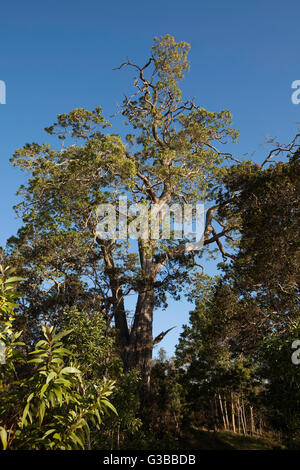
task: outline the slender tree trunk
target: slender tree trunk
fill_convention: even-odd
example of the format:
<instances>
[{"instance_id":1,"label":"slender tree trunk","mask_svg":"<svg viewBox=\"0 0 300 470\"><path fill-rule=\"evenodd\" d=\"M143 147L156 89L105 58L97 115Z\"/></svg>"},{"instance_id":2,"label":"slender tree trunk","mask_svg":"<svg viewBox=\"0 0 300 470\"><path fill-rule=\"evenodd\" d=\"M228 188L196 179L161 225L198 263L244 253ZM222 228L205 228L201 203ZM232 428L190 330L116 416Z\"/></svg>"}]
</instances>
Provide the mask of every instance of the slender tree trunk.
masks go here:
<instances>
[{"instance_id":1,"label":"slender tree trunk","mask_svg":"<svg viewBox=\"0 0 300 470\"><path fill-rule=\"evenodd\" d=\"M118 424L117 431L117 450L119 450L120 446L120 424Z\"/></svg>"},{"instance_id":2,"label":"slender tree trunk","mask_svg":"<svg viewBox=\"0 0 300 470\"><path fill-rule=\"evenodd\" d=\"M111 450L115 449L114 448L114 431L112 430L110 434L111 434Z\"/></svg>"},{"instance_id":3,"label":"slender tree trunk","mask_svg":"<svg viewBox=\"0 0 300 470\"><path fill-rule=\"evenodd\" d=\"M245 434L247 434L248 427L247 424L247 419L245 411L245 405L243 399L242 401L242 410L244 422L245 430Z\"/></svg>"},{"instance_id":4,"label":"slender tree trunk","mask_svg":"<svg viewBox=\"0 0 300 470\"><path fill-rule=\"evenodd\" d=\"M232 423L232 428L234 433L236 433L235 415L234 399L234 396L231 390L231 407Z\"/></svg>"},{"instance_id":5,"label":"slender tree trunk","mask_svg":"<svg viewBox=\"0 0 300 470\"><path fill-rule=\"evenodd\" d=\"M218 413L216 400L216 396L214 394L214 396L211 400L211 420L214 432L216 431L217 427L218 417Z\"/></svg>"},{"instance_id":6,"label":"slender tree trunk","mask_svg":"<svg viewBox=\"0 0 300 470\"><path fill-rule=\"evenodd\" d=\"M240 413L239 398L238 398L236 402L237 406L238 420L238 432L240 435L241 431L241 420Z\"/></svg>"},{"instance_id":7,"label":"slender tree trunk","mask_svg":"<svg viewBox=\"0 0 300 470\"><path fill-rule=\"evenodd\" d=\"M218 411L217 401L216 394L214 394L214 408L215 412L214 419L215 419L214 424L215 422L214 427L215 432L218 428L218 424L219 420Z\"/></svg>"},{"instance_id":8,"label":"slender tree trunk","mask_svg":"<svg viewBox=\"0 0 300 470\"><path fill-rule=\"evenodd\" d=\"M220 407L221 414L223 419L224 429L227 430L227 426L225 416L223 407L222 398L220 394L220 393L218 394Z\"/></svg>"},{"instance_id":9,"label":"slender tree trunk","mask_svg":"<svg viewBox=\"0 0 300 470\"><path fill-rule=\"evenodd\" d=\"M238 399L238 400L239 413L242 429L243 429L243 433L245 436L246 432L246 429L244 417L243 412L243 400L241 405L240 399Z\"/></svg>"},{"instance_id":10,"label":"slender tree trunk","mask_svg":"<svg viewBox=\"0 0 300 470\"><path fill-rule=\"evenodd\" d=\"M262 419L260 416L259 427L259 434L262 435L263 424L262 423Z\"/></svg>"},{"instance_id":11,"label":"slender tree trunk","mask_svg":"<svg viewBox=\"0 0 300 470\"><path fill-rule=\"evenodd\" d=\"M214 425L214 405L213 400L210 400L210 423L214 426L212 427L216 427Z\"/></svg>"},{"instance_id":12,"label":"slender tree trunk","mask_svg":"<svg viewBox=\"0 0 300 470\"><path fill-rule=\"evenodd\" d=\"M243 430L243 434L246 435L246 423L244 409L244 405L243 398L241 401L240 408L241 422Z\"/></svg>"},{"instance_id":13,"label":"slender tree trunk","mask_svg":"<svg viewBox=\"0 0 300 470\"><path fill-rule=\"evenodd\" d=\"M255 423L254 419L253 406L250 406L250 410L251 426L251 431L253 435L255 432Z\"/></svg>"},{"instance_id":14,"label":"slender tree trunk","mask_svg":"<svg viewBox=\"0 0 300 470\"><path fill-rule=\"evenodd\" d=\"M227 429L230 430L230 425L228 415L227 404L226 400L226 396L224 394L224 401L225 417L226 419Z\"/></svg>"}]
</instances>

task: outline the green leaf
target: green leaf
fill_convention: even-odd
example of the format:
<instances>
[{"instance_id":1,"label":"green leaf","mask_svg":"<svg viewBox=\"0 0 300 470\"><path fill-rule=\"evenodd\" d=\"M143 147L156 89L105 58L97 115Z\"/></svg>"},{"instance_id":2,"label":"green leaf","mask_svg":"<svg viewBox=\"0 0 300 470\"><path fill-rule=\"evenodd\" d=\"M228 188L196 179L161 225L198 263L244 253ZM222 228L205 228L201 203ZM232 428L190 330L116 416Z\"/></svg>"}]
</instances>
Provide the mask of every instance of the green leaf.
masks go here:
<instances>
[{"instance_id":1,"label":"green leaf","mask_svg":"<svg viewBox=\"0 0 300 470\"><path fill-rule=\"evenodd\" d=\"M34 393L32 393L28 396L27 401L28 404L32 399L34 397Z\"/></svg>"},{"instance_id":2,"label":"green leaf","mask_svg":"<svg viewBox=\"0 0 300 470\"><path fill-rule=\"evenodd\" d=\"M14 276L10 278L5 281L6 286L7 284L20 282L25 280L26 279L21 277L15 276Z\"/></svg>"},{"instance_id":3,"label":"green leaf","mask_svg":"<svg viewBox=\"0 0 300 470\"><path fill-rule=\"evenodd\" d=\"M35 358L37 359L33 359L26 361L29 363L40 363L44 362L44 359L40 358Z\"/></svg>"},{"instance_id":4,"label":"green leaf","mask_svg":"<svg viewBox=\"0 0 300 470\"><path fill-rule=\"evenodd\" d=\"M46 406L45 402L42 402L39 407L38 413L40 418L40 426L42 423L44 418Z\"/></svg>"},{"instance_id":5,"label":"green leaf","mask_svg":"<svg viewBox=\"0 0 300 470\"><path fill-rule=\"evenodd\" d=\"M68 330L66 330L62 331L56 335L55 335L54 339L57 340L59 340L68 335L74 330L72 329Z\"/></svg>"},{"instance_id":6,"label":"green leaf","mask_svg":"<svg viewBox=\"0 0 300 470\"><path fill-rule=\"evenodd\" d=\"M49 383L53 378L57 376L57 373L55 371L51 371L48 376L46 380L46 384L50 384Z\"/></svg>"},{"instance_id":7,"label":"green leaf","mask_svg":"<svg viewBox=\"0 0 300 470\"><path fill-rule=\"evenodd\" d=\"M108 401L108 400L105 399L101 400L101 403L108 407L109 408L117 415L118 415L116 408Z\"/></svg>"},{"instance_id":8,"label":"green leaf","mask_svg":"<svg viewBox=\"0 0 300 470\"><path fill-rule=\"evenodd\" d=\"M78 369L74 367L66 367L61 370L62 375L63 374L67 374L80 373L82 372Z\"/></svg>"},{"instance_id":9,"label":"green leaf","mask_svg":"<svg viewBox=\"0 0 300 470\"><path fill-rule=\"evenodd\" d=\"M5 429L2 427L0 427L0 439L2 443L3 449L4 450L6 450L8 444L7 437L7 433L6 429Z\"/></svg>"},{"instance_id":10,"label":"green leaf","mask_svg":"<svg viewBox=\"0 0 300 470\"><path fill-rule=\"evenodd\" d=\"M82 440L79 436L74 433L71 433L70 437L75 444L79 444L79 445L83 450L84 448L84 444Z\"/></svg>"},{"instance_id":11,"label":"green leaf","mask_svg":"<svg viewBox=\"0 0 300 470\"><path fill-rule=\"evenodd\" d=\"M44 395L44 394L47 389L49 385L48 381L47 383L44 384L41 389L40 394L40 398L42 399Z\"/></svg>"},{"instance_id":12,"label":"green leaf","mask_svg":"<svg viewBox=\"0 0 300 470\"><path fill-rule=\"evenodd\" d=\"M27 403L23 411L23 414L21 420L21 424L23 427L26 423L26 418L28 414L29 410L30 403Z\"/></svg>"},{"instance_id":13,"label":"green leaf","mask_svg":"<svg viewBox=\"0 0 300 470\"><path fill-rule=\"evenodd\" d=\"M60 405L61 406L63 402L63 398L62 393L60 388L56 388L53 390L55 394Z\"/></svg>"},{"instance_id":14,"label":"green leaf","mask_svg":"<svg viewBox=\"0 0 300 470\"><path fill-rule=\"evenodd\" d=\"M55 432L55 429L51 429L49 430L43 435L42 440L44 439L54 432Z\"/></svg>"}]
</instances>

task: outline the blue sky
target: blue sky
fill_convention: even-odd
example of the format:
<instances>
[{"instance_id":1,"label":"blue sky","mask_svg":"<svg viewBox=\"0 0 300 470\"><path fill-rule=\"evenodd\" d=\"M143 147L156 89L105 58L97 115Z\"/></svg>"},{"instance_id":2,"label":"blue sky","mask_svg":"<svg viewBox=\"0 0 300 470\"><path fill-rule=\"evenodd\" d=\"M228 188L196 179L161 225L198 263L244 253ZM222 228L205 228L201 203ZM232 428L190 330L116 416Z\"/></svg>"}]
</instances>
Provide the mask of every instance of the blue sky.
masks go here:
<instances>
[{"instance_id":1,"label":"blue sky","mask_svg":"<svg viewBox=\"0 0 300 470\"><path fill-rule=\"evenodd\" d=\"M15 217L12 207L17 201L15 194L25 177L8 162L15 149L31 141L46 141L47 136L43 131L44 127L54 122L56 115L78 107L93 108L98 105L102 106L105 116L110 118L130 86L130 76L126 71L113 71L127 56L142 64L150 53L153 37L168 33L191 44L190 60L191 70L183 84L184 97L193 97L202 106L212 111L228 109L232 112L234 125L240 132L239 143L229 149L239 156L248 153L257 162L262 161L268 148L265 144L266 137L277 137L282 142L288 142L295 134L300 118L300 106L291 103L291 83L300 78L299 0L233 0L208 2L201 0L122 1L68 0L45 2L29 0L25 2L2 0L0 8L0 79L7 83L7 104L0 106L0 202L1 214L0 245L4 245L7 238L16 231L20 223ZM175 324L179 327L169 334L161 344L169 353L173 351L182 322L187 322L189 306L185 303L178 305L171 303L167 312L157 314L154 327L155 335ZM116 132L122 132L118 120L112 120ZM215 271L209 266L209 272Z\"/></svg>"}]
</instances>

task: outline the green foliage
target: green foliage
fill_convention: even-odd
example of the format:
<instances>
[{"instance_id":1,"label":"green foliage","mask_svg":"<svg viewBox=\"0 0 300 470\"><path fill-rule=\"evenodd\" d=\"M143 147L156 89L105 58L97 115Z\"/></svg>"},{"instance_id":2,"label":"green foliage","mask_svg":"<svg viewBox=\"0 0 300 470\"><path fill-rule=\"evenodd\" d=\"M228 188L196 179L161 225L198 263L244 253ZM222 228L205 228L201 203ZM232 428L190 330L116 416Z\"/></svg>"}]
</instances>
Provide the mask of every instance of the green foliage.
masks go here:
<instances>
[{"instance_id":1,"label":"green foliage","mask_svg":"<svg viewBox=\"0 0 300 470\"><path fill-rule=\"evenodd\" d=\"M3 449L73 449L126 448L135 445L141 448L176 449L186 423L201 425L214 430L218 427L254 433L267 426L280 430L293 442L299 438L299 402L298 369L289 362L290 345L299 333L299 148L296 137L289 147L289 158L265 169L250 161L228 167L228 161L236 158L218 149L218 145L238 139L229 110L208 111L190 99L184 100L179 84L189 70L188 53L190 45L166 35L155 39L149 60L142 66L127 61L123 64L138 73L134 83L136 93L124 99L120 111L131 129L125 138L109 130L110 124L103 116L100 106L93 110L77 109L58 115L56 123L45 129L53 145L33 143L15 151L12 164L29 174L29 180L18 191L22 199L15 209L24 222L16 237L10 237L4 257L6 264L13 265L22 278L14 276L12 269L0 267L0 344L5 346L5 364L0 364L0 439ZM133 253L129 242L116 239L103 241L97 237L97 207L102 203L114 203L126 194L129 204L138 202L149 208L151 204L167 205L206 202L204 246L216 243L223 257L222 276L212 279L198 270L203 251L186 253L185 240L146 240L141 236ZM152 348L167 332L152 338L152 318L155 307L167 307L167 293L179 301L183 291L196 305L180 338L174 361L163 356L152 363ZM130 325L125 305L127 295L137 295L135 314ZM16 301L21 294L24 298L21 307ZM284 148L279 146L274 152L277 156ZM151 390L146 390L151 374ZM227 246L236 253L227 254ZM117 402L118 414L112 404Z\"/></svg>"},{"instance_id":2,"label":"green foliage","mask_svg":"<svg viewBox=\"0 0 300 470\"><path fill-rule=\"evenodd\" d=\"M261 382L257 371L258 367L251 357L244 355L236 346L234 340L240 311L244 313L244 308L240 305L233 290L217 278L215 285L210 287L210 294L198 299L195 310L190 313L190 324L185 326L176 349L176 364L180 371L180 380L186 390L189 411L200 424L212 428L222 426L222 419L217 401L220 395L229 402L242 400L248 403L255 403L256 397L260 390Z\"/></svg>"},{"instance_id":3,"label":"green foliage","mask_svg":"<svg viewBox=\"0 0 300 470\"><path fill-rule=\"evenodd\" d=\"M269 422L273 428L281 431L286 438L286 441L290 448L299 447L300 441L300 365L292 362L292 355L295 351L292 347L293 342L300 339L300 325L299 321L290 325L286 330L279 333L274 332L265 338L260 352L261 374L266 380L266 387L264 396L264 400L267 412Z\"/></svg>"},{"instance_id":4,"label":"green foliage","mask_svg":"<svg viewBox=\"0 0 300 470\"><path fill-rule=\"evenodd\" d=\"M53 327L42 327L45 339L38 342L35 349L31 354L32 358L28 363L34 363L38 366L30 381L30 393L20 421L22 445L28 448L60 449L64 450L80 448L84 449L89 439L90 433L90 424L99 428L102 422L102 415L110 409L117 412L108 399L112 392L113 383L108 381L104 380L101 387L95 387L94 391L88 391L79 371L72 362L68 365L72 355L71 351L63 347L62 338L70 333L66 330L57 334Z\"/></svg>"},{"instance_id":5,"label":"green foliage","mask_svg":"<svg viewBox=\"0 0 300 470\"><path fill-rule=\"evenodd\" d=\"M151 374L151 408L150 429L158 438L162 438L168 433L178 438L181 434L182 422L186 407L185 398L186 392L179 380L179 374L175 364L174 358L167 358L164 350L161 347L158 357L154 362Z\"/></svg>"},{"instance_id":6,"label":"green foliage","mask_svg":"<svg viewBox=\"0 0 300 470\"><path fill-rule=\"evenodd\" d=\"M189 410L194 413L194 419L210 428L223 426L227 429L237 427L237 416L245 415L239 420L246 422L250 432L256 429L272 429L282 432L291 448L299 443L299 367L291 362L293 340L299 338L299 149L294 149L287 162L280 162L263 169L249 162L232 167L225 178L228 191L221 200L226 202L231 194L235 194L229 203L219 207L219 216L237 228L240 234L232 264L220 264L224 274L212 283L204 277L197 276L190 296L196 300L196 309L190 313L190 324L184 328L176 352L177 366L181 368L181 380L187 390Z\"/></svg>"},{"instance_id":7,"label":"green foliage","mask_svg":"<svg viewBox=\"0 0 300 470\"><path fill-rule=\"evenodd\" d=\"M229 193L235 192L239 194L234 200L220 211L220 215L238 226L241 236L236 258L228 276L234 278L234 283L244 295L256 296L257 303L261 308L260 316L264 315L271 328L285 328L290 320L297 319L299 312L299 268L300 264L299 237L299 213L300 197L299 171L300 157L299 149L297 146L290 155L288 161L275 163L265 170L249 162L244 166L235 166L227 173L226 184L228 192L223 196L225 200Z\"/></svg>"},{"instance_id":8,"label":"green foliage","mask_svg":"<svg viewBox=\"0 0 300 470\"><path fill-rule=\"evenodd\" d=\"M72 350L73 354L80 366L86 384L91 389L101 381L100 377L104 376L114 381L115 385L111 397L111 401L118 404L118 414L111 415L104 417L104 428L99 432L91 432L91 448L121 448L129 442L138 431L142 424L139 414L139 401L137 396L140 383L140 377L137 371L131 371L124 375L121 359L116 347L114 334L107 325L102 313L94 312L90 315L72 308L64 312L63 327L72 330L66 339L67 346Z\"/></svg>"},{"instance_id":9,"label":"green foliage","mask_svg":"<svg viewBox=\"0 0 300 470\"><path fill-rule=\"evenodd\" d=\"M75 306L65 310L62 319L62 328L71 331L66 340L66 344L70 349L77 362L80 363L80 369L86 381L97 381L100 377L107 376L112 376L117 377L121 369L121 362L116 350L115 337L113 333L107 324L102 312L95 311L90 313L79 311Z\"/></svg>"},{"instance_id":10,"label":"green foliage","mask_svg":"<svg viewBox=\"0 0 300 470\"><path fill-rule=\"evenodd\" d=\"M1 357L2 361L5 362L7 370L14 374L14 360L18 359L21 360L21 358L17 347L22 345L23 343L19 341L22 332L16 332L14 329L13 323L15 319L14 314L14 309L17 305L16 302L20 295L16 291L16 287L19 281L23 280L22 278L11 275L14 274L14 269L0 265L0 341L3 348L5 347L5 352L4 357ZM4 371L2 370L0 364L0 382L4 377Z\"/></svg>"},{"instance_id":11,"label":"green foliage","mask_svg":"<svg viewBox=\"0 0 300 470\"><path fill-rule=\"evenodd\" d=\"M140 438L144 417L141 413L138 395L141 381L140 374L137 370L132 370L125 374L121 369L117 380L117 384L112 395L112 401L118 404L118 414L105 419L105 425L100 437L101 443L95 441L95 448L116 449L126 449L132 445L137 439L140 443Z\"/></svg>"},{"instance_id":12,"label":"green foliage","mask_svg":"<svg viewBox=\"0 0 300 470\"><path fill-rule=\"evenodd\" d=\"M18 278L11 278L5 279L4 275L11 271L2 269L1 318L4 328L1 332L1 338L5 337L7 348L7 362L1 366L0 385L0 436L3 449L83 449L89 447L90 431L91 425L98 429L103 421L103 415L109 411L117 413L109 398L113 390L114 382L104 379L90 391L86 385L81 372L78 368L71 351L64 347L63 339L71 333L63 330L58 333L54 327L42 325L44 339L40 340L35 346L34 350L29 353L29 357L24 357L22 362L29 372L23 377L18 377L16 370L19 365L19 359L13 352L23 344L14 340L22 334L13 332L12 325L14 314L15 301L18 295L14 289ZM11 369L11 365L16 376L7 375Z\"/></svg>"}]
</instances>

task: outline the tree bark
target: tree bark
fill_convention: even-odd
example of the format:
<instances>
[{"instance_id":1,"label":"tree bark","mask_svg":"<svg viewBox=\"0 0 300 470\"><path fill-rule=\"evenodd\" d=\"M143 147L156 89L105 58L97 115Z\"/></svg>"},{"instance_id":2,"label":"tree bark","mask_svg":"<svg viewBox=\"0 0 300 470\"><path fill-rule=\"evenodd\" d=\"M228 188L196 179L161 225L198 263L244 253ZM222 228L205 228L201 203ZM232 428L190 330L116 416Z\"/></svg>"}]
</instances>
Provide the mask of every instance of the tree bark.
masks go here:
<instances>
[{"instance_id":1,"label":"tree bark","mask_svg":"<svg viewBox=\"0 0 300 470\"><path fill-rule=\"evenodd\" d=\"M237 406L238 422L238 432L240 435L241 431L241 420L240 411L239 398L237 402Z\"/></svg>"},{"instance_id":2,"label":"tree bark","mask_svg":"<svg viewBox=\"0 0 300 470\"><path fill-rule=\"evenodd\" d=\"M255 423L254 419L253 406L250 406L250 410L251 424L251 433L254 434L255 434Z\"/></svg>"},{"instance_id":3,"label":"tree bark","mask_svg":"<svg viewBox=\"0 0 300 470\"><path fill-rule=\"evenodd\" d=\"M226 399L226 395L224 393L224 405L225 415L227 427L228 430L230 430L230 425L228 416L227 403Z\"/></svg>"},{"instance_id":4,"label":"tree bark","mask_svg":"<svg viewBox=\"0 0 300 470\"><path fill-rule=\"evenodd\" d=\"M248 431L247 420L245 409L245 404L243 398L242 401L242 411L244 423L245 433L246 435Z\"/></svg>"},{"instance_id":5,"label":"tree bark","mask_svg":"<svg viewBox=\"0 0 300 470\"><path fill-rule=\"evenodd\" d=\"M231 407L232 423L232 428L234 433L236 433L235 415L234 396L234 395L232 391L231 392Z\"/></svg>"},{"instance_id":6,"label":"tree bark","mask_svg":"<svg viewBox=\"0 0 300 470\"><path fill-rule=\"evenodd\" d=\"M154 287L150 285L147 290L145 286L145 290L139 293L135 311L134 322L131 330L130 335L127 353L127 362L125 365L125 370L136 368L140 370L143 380L146 385L146 389L149 390L150 386L150 375L152 363L153 339L152 328L153 322L154 298Z\"/></svg>"},{"instance_id":7,"label":"tree bark","mask_svg":"<svg viewBox=\"0 0 300 470\"><path fill-rule=\"evenodd\" d=\"M139 240L139 250L142 275L139 288L133 324L131 330L128 327L124 302L124 296L118 270L115 267L112 250L112 242L96 239L101 248L105 264L105 270L108 277L112 295L112 304L115 323L117 334L117 342L119 346L125 373L132 369L139 369L143 380L144 390L149 391L150 387L150 375L152 363L152 355L154 343L152 330L153 324L153 315L155 299L155 293L154 288L155 280L158 270L152 260L152 247L150 241ZM163 338L167 331L159 335ZM159 337L156 342L160 341Z\"/></svg>"},{"instance_id":8,"label":"tree bark","mask_svg":"<svg viewBox=\"0 0 300 470\"><path fill-rule=\"evenodd\" d=\"M112 251L112 247L113 243L110 241L106 241L96 238L97 242L101 249L103 255L105 266L105 270L108 277L111 290L113 311L117 334L117 342L120 349L121 358L125 367L127 361L127 351L129 340L129 333L124 302L124 297L121 283L120 283L118 271L115 267Z\"/></svg>"},{"instance_id":9,"label":"tree bark","mask_svg":"<svg viewBox=\"0 0 300 470\"><path fill-rule=\"evenodd\" d=\"M218 395L220 408L221 414L223 421L224 429L227 430L227 426L224 412L222 400L221 394L219 393Z\"/></svg>"}]
</instances>

